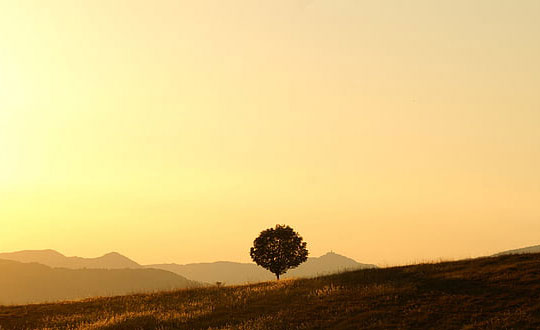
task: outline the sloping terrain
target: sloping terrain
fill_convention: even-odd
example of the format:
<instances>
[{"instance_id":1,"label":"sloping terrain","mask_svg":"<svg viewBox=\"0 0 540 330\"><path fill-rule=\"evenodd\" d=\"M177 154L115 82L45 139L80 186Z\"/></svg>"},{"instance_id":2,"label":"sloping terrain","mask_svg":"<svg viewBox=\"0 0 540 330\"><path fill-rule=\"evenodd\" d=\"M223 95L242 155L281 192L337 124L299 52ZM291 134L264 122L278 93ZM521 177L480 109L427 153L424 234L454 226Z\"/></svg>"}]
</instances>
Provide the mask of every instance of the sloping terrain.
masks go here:
<instances>
[{"instance_id":1,"label":"sloping terrain","mask_svg":"<svg viewBox=\"0 0 540 330\"><path fill-rule=\"evenodd\" d=\"M178 289L199 286L199 284L173 273L161 270L149 269L124 269L120 270L88 269L75 270L60 268L53 268L35 263L22 263L6 260L0 260L0 304L18 304L80 299L99 296L107 296Z\"/></svg>"},{"instance_id":2,"label":"sloping terrain","mask_svg":"<svg viewBox=\"0 0 540 330\"><path fill-rule=\"evenodd\" d=\"M507 255L512 254L517 254L536 253L540 253L540 245L535 245L537 246L532 246L523 248L515 249L501 252L494 255L495 256Z\"/></svg>"},{"instance_id":3,"label":"sloping terrain","mask_svg":"<svg viewBox=\"0 0 540 330\"><path fill-rule=\"evenodd\" d=\"M523 254L401 267L362 270L311 279L275 281L243 286L200 288L174 292L95 299L79 302L8 307L0 307L0 326L4 329L110 329L195 329L370 329L406 328L457 329L529 329L540 328L540 254Z\"/></svg>"}]
</instances>

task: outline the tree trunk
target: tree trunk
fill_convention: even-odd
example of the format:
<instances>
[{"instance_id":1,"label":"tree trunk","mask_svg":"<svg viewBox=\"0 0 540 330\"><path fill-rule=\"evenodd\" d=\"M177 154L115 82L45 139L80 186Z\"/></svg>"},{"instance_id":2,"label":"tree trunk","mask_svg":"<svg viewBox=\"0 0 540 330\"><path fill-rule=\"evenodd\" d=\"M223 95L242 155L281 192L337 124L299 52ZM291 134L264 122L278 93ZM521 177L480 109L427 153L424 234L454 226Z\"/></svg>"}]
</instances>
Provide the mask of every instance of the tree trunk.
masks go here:
<instances>
[{"instance_id":1,"label":"tree trunk","mask_svg":"<svg viewBox=\"0 0 540 330\"><path fill-rule=\"evenodd\" d=\"M280 278L280 277L279 273L277 273L276 275L278 282Z\"/></svg>"}]
</instances>

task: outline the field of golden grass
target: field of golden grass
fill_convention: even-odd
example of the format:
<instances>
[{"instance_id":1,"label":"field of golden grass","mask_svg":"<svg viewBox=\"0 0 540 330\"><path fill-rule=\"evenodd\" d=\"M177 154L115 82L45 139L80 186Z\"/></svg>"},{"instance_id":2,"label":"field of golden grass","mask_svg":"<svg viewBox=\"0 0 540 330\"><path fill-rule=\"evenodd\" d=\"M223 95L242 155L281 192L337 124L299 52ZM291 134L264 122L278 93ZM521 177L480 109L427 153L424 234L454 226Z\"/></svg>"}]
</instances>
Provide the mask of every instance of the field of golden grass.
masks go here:
<instances>
[{"instance_id":1,"label":"field of golden grass","mask_svg":"<svg viewBox=\"0 0 540 330\"><path fill-rule=\"evenodd\" d=\"M76 302L0 307L0 329L37 329L41 330L64 329L80 330L101 329L119 330L156 329L253 329L257 330L284 329L378 329L397 328L468 329L540 329L540 254L530 254L483 258L451 262L419 264L411 266L363 270L311 279L287 280L232 287L187 289L179 291L106 298L99 298Z\"/></svg>"}]
</instances>

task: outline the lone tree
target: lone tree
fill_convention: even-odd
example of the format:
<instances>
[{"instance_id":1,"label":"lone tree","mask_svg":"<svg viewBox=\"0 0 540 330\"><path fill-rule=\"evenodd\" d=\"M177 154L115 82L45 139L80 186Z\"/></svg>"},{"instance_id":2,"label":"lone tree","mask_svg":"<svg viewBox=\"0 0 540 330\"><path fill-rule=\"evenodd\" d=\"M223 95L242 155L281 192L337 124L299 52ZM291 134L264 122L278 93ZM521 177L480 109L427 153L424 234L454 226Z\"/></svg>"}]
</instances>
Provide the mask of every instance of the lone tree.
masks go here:
<instances>
[{"instance_id":1,"label":"lone tree","mask_svg":"<svg viewBox=\"0 0 540 330\"><path fill-rule=\"evenodd\" d=\"M296 267L307 260L308 252L306 245L301 236L290 227L285 225L276 225L275 228L270 228L263 231L260 234L254 241L254 245L250 250L250 255L255 263L267 269L276 275L277 280L288 270Z\"/></svg>"}]
</instances>

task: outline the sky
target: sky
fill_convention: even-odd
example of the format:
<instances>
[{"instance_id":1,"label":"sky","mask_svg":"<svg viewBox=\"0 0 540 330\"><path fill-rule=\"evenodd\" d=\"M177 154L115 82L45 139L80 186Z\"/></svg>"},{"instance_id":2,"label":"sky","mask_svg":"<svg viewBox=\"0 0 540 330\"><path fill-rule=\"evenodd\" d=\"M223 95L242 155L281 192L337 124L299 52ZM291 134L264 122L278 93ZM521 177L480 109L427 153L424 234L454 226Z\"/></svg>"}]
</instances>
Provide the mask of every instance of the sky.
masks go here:
<instances>
[{"instance_id":1,"label":"sky","mask_svg":"<svg viewBox=\"0 0 540 330\"><path fill-rule=\"evenodd\" d=\"M540 243L540 15L539 0L409 0L195 0L94 0L0 0L0 251L53 248L67 255L94 257L115 250L141 263L232 261L249 262L249 248L260 231L278 224L289 224L303 236L313 257L334 251L362 262L389 265L473 257Z\"/></svg>"}]
</instances>

